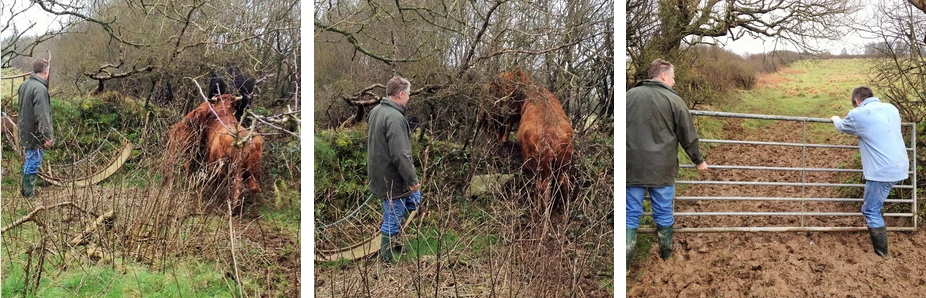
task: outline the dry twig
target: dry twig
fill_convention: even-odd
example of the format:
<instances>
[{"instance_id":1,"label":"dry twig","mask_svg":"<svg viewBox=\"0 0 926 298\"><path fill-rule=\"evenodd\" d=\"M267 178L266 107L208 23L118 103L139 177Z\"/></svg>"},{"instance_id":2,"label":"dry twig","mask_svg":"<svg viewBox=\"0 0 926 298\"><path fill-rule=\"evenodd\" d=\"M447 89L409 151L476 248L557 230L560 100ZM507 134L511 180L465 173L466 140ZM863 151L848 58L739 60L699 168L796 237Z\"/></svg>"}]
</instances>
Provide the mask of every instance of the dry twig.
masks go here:
<instances>
[{"instance_id":1,"label":"dry twig","mask_svg":"<svg viewBox=\"0 0 926 298\"><path fill-rule=\"evenodd\" d=\"M34 221L34 216L40 211L52 209L64 206L70 206L83 212L88 214L90 213L84 210L73 203L73 202L68 201L55 204L51 206L40 206L36 207L33 211L5 227L4 226L0 234L6 233L9 230L29 221Z\"/></svg>"}]
</instances>

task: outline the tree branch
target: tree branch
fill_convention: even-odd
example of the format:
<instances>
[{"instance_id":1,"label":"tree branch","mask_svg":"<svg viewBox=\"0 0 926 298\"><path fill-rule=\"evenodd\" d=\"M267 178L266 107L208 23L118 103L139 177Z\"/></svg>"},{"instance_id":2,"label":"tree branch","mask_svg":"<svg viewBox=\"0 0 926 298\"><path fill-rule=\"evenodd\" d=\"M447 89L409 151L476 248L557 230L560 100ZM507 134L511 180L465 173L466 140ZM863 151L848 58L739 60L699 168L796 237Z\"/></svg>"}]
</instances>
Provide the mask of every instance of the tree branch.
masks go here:
<instances>
[{"instance_id":1,"label":"tree branch","mask_svg":"<svg viewBox=\"0 0 926 298\"><path fill-rule=\"evenodd\" d=\"M65 15L69 15L100 25L103 30L111 37L121 43L132 46L137 48L141 47L153 46L157 44L146 44L130 41L123 38L123 37L116 33L112 25L116 21L105 21L97 19L75 11L67 10L68 9L79 9L76 7L59 3L53 0L35 0L34 2L39 4L42 9L49 13L60 16ZM54 10L54 6L63 6L65 10L58 11Z\"/></svg>"},{"instance_id":2,"label":"tree branch","mask_svg":"<svg viewBox=\"0 0 926 298\"><path fill-rule=\"evenodd\" d=\"M338 33L346 37L348 42L358 51L372 58L383 62L388 65L392 65L397 62L413 62L422 60L427 57L409 58L400 59L398 58L393 58L378 54L364 47L354 35L360 31L351 33L346 31L345 29L341 29L333 26L325 25L318 21L314 21L314 26L324 31L328 31Z\"/></svg>"}]
</instances>

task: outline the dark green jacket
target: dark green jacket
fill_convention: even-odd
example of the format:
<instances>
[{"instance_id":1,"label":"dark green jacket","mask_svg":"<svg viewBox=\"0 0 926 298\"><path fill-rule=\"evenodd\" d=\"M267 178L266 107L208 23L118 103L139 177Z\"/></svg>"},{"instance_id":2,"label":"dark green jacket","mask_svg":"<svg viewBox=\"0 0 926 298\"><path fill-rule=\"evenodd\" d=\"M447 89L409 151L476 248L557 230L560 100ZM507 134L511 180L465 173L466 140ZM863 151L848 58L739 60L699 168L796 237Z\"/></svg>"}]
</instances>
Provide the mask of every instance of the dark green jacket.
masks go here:
<instances>
[{"instance_id":1,"label":"dark green jacket","mask_svg":"<svg viewBox=\"0 0 926 298\"><path fill-rule=\"evenodd\" d=\"M21 145L27 149L37 149L43 148L45 140L54 140L54 134L51 115L50 98L47 87L47 82L39 77L33 74L30 78L23 82L18 90L19 98L19 107L18 126Z\"/></svg>"},{"instance_id":2,"label":"dark green jacket","mask_svg":"<svg viewBox=\"0 0 926 298\"><path fill-rule=\"evenodd\" d=\"M418 180L412 157L411 143L408 123L404 115L405 109L387 98L383 98L379 104L371 110L367 120L369 128L368 141L368 158L367 162L370 187L373 195L380 198L395 198L409 194L410 187L418 184Z\"/></svg>"},{"instance_id":3,"label":"dark green jacket","mask_svg":"<svg viewBox=\"0 0 926 298\"><path fill-rule=\"evenodd\" d=\"M645 80L628 91L626 97L627 117L626 122L627 186L660 187L674 185L679 163L677 156L678 145L682 146L693 163L697 165L703 161L699 148L698 136L691 116L686 105L676 92L662 82L654 80Z\"/></svg>"}]
</instances>

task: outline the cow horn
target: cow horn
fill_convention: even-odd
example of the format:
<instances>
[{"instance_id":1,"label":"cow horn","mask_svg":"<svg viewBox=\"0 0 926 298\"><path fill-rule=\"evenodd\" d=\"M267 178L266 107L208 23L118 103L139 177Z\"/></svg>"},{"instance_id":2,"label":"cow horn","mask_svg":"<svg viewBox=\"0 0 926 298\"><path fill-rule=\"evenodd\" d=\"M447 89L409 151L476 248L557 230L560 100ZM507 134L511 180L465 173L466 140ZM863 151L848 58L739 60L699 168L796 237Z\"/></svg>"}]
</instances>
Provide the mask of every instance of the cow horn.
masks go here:
<instances>
[{"instance_id":1,"label":"cow horn","mask_svg":"<svg viewBox=\"0 0 926 298\"><path fill-rule=\"evenodd\" d=\"M237 96L239 97L234 97L235 101L240 101L243 97L241 96Z\"/></svg>"},{"instance_id":2,"label":"cow horn","mask_svg":"<svg viewBox=\"0 0 926 298\"><path fill-rule=\"evenodd\" d=\"M217 99L221 96L219 95L217 95L213 97L208 100L210 103L214 103L219 100Z\"/></svg>"}]
</instances>

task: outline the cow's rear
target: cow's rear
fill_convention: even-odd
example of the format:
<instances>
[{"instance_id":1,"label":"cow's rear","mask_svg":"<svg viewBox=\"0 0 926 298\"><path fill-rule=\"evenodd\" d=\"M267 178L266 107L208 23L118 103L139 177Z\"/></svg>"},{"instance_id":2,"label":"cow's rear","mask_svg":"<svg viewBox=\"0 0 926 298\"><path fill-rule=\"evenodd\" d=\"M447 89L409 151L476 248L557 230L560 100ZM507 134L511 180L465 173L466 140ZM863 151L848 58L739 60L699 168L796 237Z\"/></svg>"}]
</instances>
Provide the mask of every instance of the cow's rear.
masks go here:
<instances>
[{"instance_id":1,"label":"cow's rear","mask_svg":"<svg viewBox=\"0 0 926 298\"><path fill-rule=\"evenodd\" d=\"M543 213L550 209L554 214L562 214L573 195L572 179L574 175L573 160L573 129L560 103L552 93L540 87L531 87L526 90L518 132L518 139L525 161L524 171L534 179L534 195Z\"/></svg>"}]
</instances>

